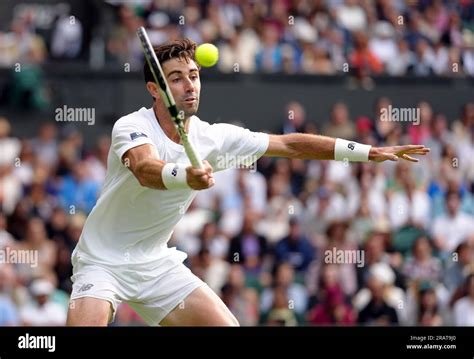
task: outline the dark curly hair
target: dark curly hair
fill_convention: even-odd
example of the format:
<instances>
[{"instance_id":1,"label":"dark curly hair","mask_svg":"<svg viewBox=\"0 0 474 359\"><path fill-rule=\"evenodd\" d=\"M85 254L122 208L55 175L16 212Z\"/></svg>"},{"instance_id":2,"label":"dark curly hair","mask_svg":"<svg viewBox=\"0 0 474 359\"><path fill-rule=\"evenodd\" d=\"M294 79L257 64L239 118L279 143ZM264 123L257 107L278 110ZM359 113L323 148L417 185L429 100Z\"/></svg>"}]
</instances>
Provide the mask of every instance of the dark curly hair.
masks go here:
<instances>
[{"instance_id":1,"label":"dark curly hair","mask_svg":"<svg viewBox=\"0 0 474 359\"><path fill-rule=\"evenodd\" d=\"M182 39L174 40L165 44L153 48L161 65L165 62L171 59L175 58L179 58L187 63L194 58L196 47L196 43L188 38ZM144 74L145 82L154 82L154 78L146 60L144 62Z\"/></svg>"}]
</instances>

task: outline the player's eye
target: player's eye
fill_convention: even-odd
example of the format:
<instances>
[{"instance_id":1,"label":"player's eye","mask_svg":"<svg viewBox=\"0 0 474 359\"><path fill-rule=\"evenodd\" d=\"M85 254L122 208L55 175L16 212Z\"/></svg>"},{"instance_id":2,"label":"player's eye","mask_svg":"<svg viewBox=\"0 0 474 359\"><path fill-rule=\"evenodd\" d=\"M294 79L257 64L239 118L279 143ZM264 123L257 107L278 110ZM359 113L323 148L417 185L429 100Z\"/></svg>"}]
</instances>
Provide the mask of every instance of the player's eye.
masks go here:
<instances>
[{"instance_id":1,"label":"player's eye","mask_svg":"<svg viewBox=\"0 0 474 359\"><path fill-rule=\"evenodd\" d=\"M196 75L191 75L190 78L194 81L196 81L198 78L198 76Z\"/></svg>"},{"instance_id":2,"label":"player's eye","mask_svg":"<svg viewBox=\"0 0 474 359\"><path fill-rule=\"evenodd\" d=\"M180 78L176 78L171 80L173 81L171 82L176 83L180 81Z\"/></svg>"}]
</instances>

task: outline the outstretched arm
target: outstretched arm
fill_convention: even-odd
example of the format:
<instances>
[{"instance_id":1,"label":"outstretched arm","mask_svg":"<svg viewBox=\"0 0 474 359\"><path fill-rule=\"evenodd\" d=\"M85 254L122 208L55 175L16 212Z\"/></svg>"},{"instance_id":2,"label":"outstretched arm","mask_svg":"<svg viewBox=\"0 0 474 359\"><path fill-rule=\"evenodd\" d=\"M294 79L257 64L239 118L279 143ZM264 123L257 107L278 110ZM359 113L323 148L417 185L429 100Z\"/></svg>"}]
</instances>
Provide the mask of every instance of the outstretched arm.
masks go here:
<instances>
[{"instance_id":1,"label":"outstretched arm","mask_svg":"<svg viewBox=\"0 0 474 359\"><path fill-rule=\"evenodd\" d=\"M340 153L336 158L336 139L324 136L307 134L296 133L285 135L270 135L269 147L264 155L271 157L283 157L316 160L331 160L344 158L344 154ZM368 160L382 162L387 160L396 161L400 158L413 162L418 162L418 160L410 155L426 155L430 150L422 145L410 145L383 147L364 147L367 146L352 141L348 142L339 140L339 146L347 143L351 149L355 145L355 151L360 150L368 152ZM351 161L350 152L347 159Z\"/></svg>"}]
</instances>

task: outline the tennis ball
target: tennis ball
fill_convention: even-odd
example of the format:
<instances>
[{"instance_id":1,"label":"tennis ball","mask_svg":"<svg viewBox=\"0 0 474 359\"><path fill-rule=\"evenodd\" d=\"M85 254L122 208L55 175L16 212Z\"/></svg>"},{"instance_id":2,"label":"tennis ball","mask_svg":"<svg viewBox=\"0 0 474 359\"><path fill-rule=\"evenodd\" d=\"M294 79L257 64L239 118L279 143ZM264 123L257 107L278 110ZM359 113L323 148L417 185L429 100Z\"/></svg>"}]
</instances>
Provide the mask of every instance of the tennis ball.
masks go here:
<instances>
[{"instance_id":1,"label":"tennis ball","mask_svg":"<svg viewBox=\"0 0 474 359\"><path fill-rule=\"evenodd\" d=\"M195 52L195 58L196 60L199 64L200 65L204 67L209 67L213 66L217 63L219 55L218 50L218 48L214 45L209 43L205 43L198 46Z\"/></svg>"}]
</instances>

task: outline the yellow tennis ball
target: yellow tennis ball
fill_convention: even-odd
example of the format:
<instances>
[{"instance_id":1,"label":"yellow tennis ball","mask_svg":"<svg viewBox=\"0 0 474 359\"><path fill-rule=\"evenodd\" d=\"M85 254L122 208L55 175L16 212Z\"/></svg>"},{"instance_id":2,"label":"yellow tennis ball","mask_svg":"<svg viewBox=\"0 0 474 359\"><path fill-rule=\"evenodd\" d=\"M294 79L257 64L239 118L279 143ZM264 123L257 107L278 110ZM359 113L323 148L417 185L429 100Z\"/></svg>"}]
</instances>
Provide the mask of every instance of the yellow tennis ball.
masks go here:
<instances>
[{"instance_id":1,"label":"yellow tennis ball","mask_svg":"<svg viewBox=\"0 0 474 359\"><path fill-rule=\"evenodd\" d=\"M195 52L195 58L196 60L199 64L200 65L204 67L209 67L213 66L217 63L219 55L218 50L218 48L214 45L209 43L205 43L198 46Z\"/></svg>"}]
</instances>

